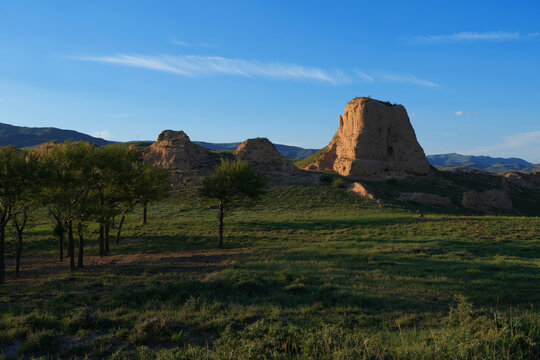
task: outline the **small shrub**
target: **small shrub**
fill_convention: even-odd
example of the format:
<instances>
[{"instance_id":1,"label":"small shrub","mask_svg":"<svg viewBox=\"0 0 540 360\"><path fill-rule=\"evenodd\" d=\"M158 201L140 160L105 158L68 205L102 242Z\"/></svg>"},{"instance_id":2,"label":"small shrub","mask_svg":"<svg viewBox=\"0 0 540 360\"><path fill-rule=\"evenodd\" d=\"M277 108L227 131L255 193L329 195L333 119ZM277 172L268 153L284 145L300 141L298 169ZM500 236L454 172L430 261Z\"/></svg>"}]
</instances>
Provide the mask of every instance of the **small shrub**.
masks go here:
<instances>
[{"instance_id":1,"label":"small shrub","mask_svg":"<svg viewBox=\"0 0 540 360\"><path fill-rule=\"evenodd\" d=\"M141 324L135 327L131 333L128 337L128 342L134 345L138 345L143 344L149 340L154 339L161 342L166 340L170 337L171 333L165 318L152 317L147 319Z\"/></svg>"},{"instance_id":2,"label":"small shrub","mask_svg":"<svg viewBox=\"0 0 540 360\"><path fill-rule=\"evenodd\" d=\"M345 187L345 182L342 178L338 178L332 182L332 187L338 189L346 188Z\"/></svg>"},{"instance_id":3,"label":"small shrub","mask_svg":"<svg viewBox=\"0 0 540 360\"><path fill-rule=\"evenodd\" d=\"M107 354L112 346L113 345L113 341L112 336L108 335L106 336L102 336L98 338L95 339L92 345L93 350L95 355L99 356L103 356Z\"/></svg>"},{"instance_id":4,"label":"small shrub","mask_svg":"<svg viewBox=\"0 0 540 360\"><path fill-rule=\"evenodd\" d=\"M43 352L44 350L53 348L58 345L58 335L55 331L51 330L46 330L42 331L29 333L26 341L23 345L21 351L24 352L36 352L38 351Z\"/></svg>"},{"instance_id":5,"label":"small shrub","mask_svg":"<svg viewBox=\"0 0 540 360\"><path fill-rule=\"evenodd\" d=\"M328 173L325 173L320 175L319 180L323 183L330 184L332 182L333 178L333 176L332 175Z\"/></svg>"},{"instance_id":6,"label":"small shrub","mask_svg":"<svg viewBox=\"0 0 540 360\"><path fill-rule=\"evenodd\" d=\"M82 329L95 330L98 324L102 319L102 315L100 311L86 305L79 307L74 309L72 314L66 321L67 328L73 331L77 332Z\"/></svg>"},{"instance_id":7,"label":"small shrub","mask_svg":"<svg viewBox=\"0 0 540 360\"><path fill-rule=\"evenodd\" d=\"M123 349L119 349L108 358L111 360L128 360L129 358L128 353Z\"/></svg>"},{"instance_id":8,"label":"small shrub","mask_svg":"<svg viewBox=\"0 0 540 360\"><path fill-rule=\"evenodd\" d=\"M179 332L171 336L171 341L178 344L183 344L188 338L188 337L184 332L180 330Z\"/></svg>"},{"instance_id":9,"label":"small shrub","mask_svg":"<svg viewBox=\"0 0 540 360\"><path fill-rule=\"evenodd\" d=\"M120 338L118 339L127 338L129 335L129 330L125 328L120 328L122 329L118 329L115 334L115 337Z\"/></svg>"},{"instance_id":10,"label":"small shrub","mask_svg":"<svg viewBox=\"0 0 540 360\"><path fill-rule=\"evenodd\" d=\"M139 359L142 360L154 360L156 359L156 355L150 350L148 346L141 346L137 347L137 354Z\"/></svg>"}]
</instances>

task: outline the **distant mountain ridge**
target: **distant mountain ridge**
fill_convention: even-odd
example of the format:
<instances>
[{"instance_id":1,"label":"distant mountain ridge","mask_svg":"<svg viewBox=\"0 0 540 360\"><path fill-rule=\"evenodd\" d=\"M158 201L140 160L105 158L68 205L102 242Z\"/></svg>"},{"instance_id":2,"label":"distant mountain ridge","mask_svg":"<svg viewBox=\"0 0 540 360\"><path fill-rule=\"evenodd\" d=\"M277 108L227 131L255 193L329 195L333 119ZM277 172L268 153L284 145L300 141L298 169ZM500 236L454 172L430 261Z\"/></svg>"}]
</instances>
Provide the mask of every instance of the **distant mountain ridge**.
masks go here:
<instances>
[{"instance_id":1,"label":"distant mountain ridge","mask_svg":"<svg viewBox=\"0 0 540 360\"><path fill-rule=\"evenodd\" d=\"M110 144L114 142L92 136L72 130L67 130L50 127L23 127L0 123L0 146L4 146L11 145L20 148L33 146L50 141L64 142L68 140L77 141L84 141L93 143L99 146Z\"/></svg>"},{"instance_id":2,"label":"distant mountain ridge","mask_svg":"<svg viewBox=\"0 0 540 360\"><path fill-rule=\"evenodd\" d=\"M484 156L463 155L455 153L451 153L449 154L445 154L427 155L428 160L432 166L443 168L450 168L457 167L481 170L493 173L498 173L510 171L530 172L535 171L540 171L540 164L533 164L522 159L518 158L504 158Z\"/></svg>"}]
</instances>

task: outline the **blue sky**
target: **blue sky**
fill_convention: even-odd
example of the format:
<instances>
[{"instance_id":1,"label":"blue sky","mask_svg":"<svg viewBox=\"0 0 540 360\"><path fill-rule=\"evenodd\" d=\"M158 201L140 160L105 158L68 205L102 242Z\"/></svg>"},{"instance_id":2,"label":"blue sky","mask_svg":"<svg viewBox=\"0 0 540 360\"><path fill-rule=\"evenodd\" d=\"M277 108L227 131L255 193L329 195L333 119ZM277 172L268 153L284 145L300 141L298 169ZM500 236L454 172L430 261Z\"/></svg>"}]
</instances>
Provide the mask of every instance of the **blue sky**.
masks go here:
<instances>
[{"instance_id":1,"label":"blue sky","mask_svg":"<svg viewBox=\"0 0 540 360\"><path fill-rule=\"evenodd\" d=\"M316 148L325 146L333 136L345 104L355 96L367 96L402 104L407 108L419 141L427 154L453 152L522 158L540 164L540 3L536 1L406 1L95 1L5 1L0 2L0 122L25 126L51 126L72 129L118 141L155 139L162 129L184 130L194 140L229 142L260 136L268 137L273 142Z\"/></svg>"}]
</instances>

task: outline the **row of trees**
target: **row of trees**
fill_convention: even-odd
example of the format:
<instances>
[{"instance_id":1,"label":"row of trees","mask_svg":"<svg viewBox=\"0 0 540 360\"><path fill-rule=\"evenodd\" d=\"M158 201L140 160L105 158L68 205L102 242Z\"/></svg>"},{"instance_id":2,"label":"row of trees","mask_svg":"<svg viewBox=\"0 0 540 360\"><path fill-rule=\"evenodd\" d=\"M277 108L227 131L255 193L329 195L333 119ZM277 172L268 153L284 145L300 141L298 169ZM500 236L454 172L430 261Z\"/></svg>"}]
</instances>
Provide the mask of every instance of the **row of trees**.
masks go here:
<instances>
[{"instance_id":1,"label":"row of trees","mask_svg":"<svg viewBox=\"0 0 540 360\"><path fill-rule=\"evenodd\" d=\"M114 145L99 147L83 142L70 142L62 144L48 143L30 151L22 151L12 147L0 147L0 285L5 282L5 241L6 229L11 222L17 234L16 259L16 277L19 277L20 262L22 251L24 229L27 224L30 212L45 208L55 223L55 233L57 237L59 261L63 261L66 236L70 270L75 270L75 235L78 239L77 267L84 267L84 238L90 224L95 223L99 224L99 255L105 255L109 250L110 231L116 225L116 243L118 243L125 218L138 204L143 206L143 223L146 223L146 207L149 202L160 199L167 193L167 174L165 170L155 168L141 161L139 152L124 146Z\"/></svg>"}]
</instances>

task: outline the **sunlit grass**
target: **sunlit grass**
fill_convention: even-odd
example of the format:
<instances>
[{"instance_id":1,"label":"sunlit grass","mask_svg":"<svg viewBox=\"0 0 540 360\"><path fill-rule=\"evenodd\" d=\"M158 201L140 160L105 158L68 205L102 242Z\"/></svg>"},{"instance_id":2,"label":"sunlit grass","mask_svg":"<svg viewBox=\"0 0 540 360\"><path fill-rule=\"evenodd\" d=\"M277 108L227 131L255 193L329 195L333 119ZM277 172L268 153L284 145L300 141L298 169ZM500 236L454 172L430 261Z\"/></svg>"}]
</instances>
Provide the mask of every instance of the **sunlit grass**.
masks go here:
<instances>
[{"instance_id":1,"label":"sunlit grass","mask_svg":"<svg viewBox=\"0 0 540 360\"><path fill-rule=\"evenodd\" d=\"M56 262L56 243L45 213L38 213L25 241L22 280L12 278L13 242L8 242L8 282L0 290L0 345L10 355L36 356L137 358L250 359L270 358L331 359L404 359L463 358L475 359L538 358L540 335L540 282L539 219L531 217L467 216L423 211L423 218L415 208L382 207L330 186L313 185L272 188L262 202L250 208L236 208L225 219L225 250L216 250L217 211L211 202L201 202L193 192L183 192L149 209L149 224L142 227L138 213L129 216L121 243L112 247L111 254L100 260L97 254L97 233L88 234L87 268L69 274L68 265Z\"/></svg>"}]
</instances>

